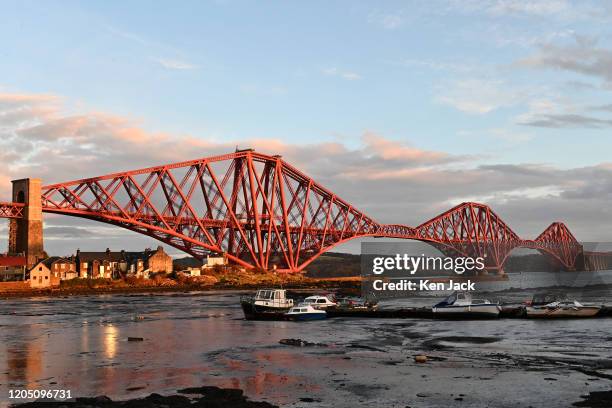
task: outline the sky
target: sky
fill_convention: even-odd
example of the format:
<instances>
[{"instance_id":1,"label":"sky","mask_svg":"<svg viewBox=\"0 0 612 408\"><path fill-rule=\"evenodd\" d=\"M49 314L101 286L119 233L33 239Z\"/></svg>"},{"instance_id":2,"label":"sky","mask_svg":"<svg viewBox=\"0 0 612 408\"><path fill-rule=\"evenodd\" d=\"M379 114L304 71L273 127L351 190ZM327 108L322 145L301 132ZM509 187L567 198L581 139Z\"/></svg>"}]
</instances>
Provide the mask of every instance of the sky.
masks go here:
<instances>
[{"instance_id":1,"label":"sky","mask_svg":"<svg viewBox=\"0 0 612 408\"><path fill-rule=\"evenodd\" d=\"M268 154L277 154L380 222L416 225L465 200L487 203L522 237L534 238L553 221L564 221L581 241L612 241L612 1L516 0L353 1L263 2L219 0L190 2L0 1L0 201L10 201L10 179L39 176L46 184L196 158L251 147ZM158 243L112 226L59 216L45 216L46 249L61 256L82 249L124 248L134 250ZM7 236L7 221L0 221L0 235Z\"/></svg>"}]
</instances>

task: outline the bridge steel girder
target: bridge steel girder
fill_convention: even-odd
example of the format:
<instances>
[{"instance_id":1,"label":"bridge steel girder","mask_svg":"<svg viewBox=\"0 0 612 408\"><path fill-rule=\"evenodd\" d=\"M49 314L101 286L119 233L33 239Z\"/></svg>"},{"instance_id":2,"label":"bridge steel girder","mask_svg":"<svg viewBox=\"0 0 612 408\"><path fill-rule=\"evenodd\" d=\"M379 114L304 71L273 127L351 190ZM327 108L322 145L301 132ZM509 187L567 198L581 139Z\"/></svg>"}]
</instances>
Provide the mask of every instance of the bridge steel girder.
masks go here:
<instances>
[{"instance_id":1,"label":"bridge steel girder","mask_svg":"<svg viewBox=\"0 0 612 408\"><path fill-rule=\"evenodd\" d=\"M410 239L431 243L449 254L467 256L482 256L486 261L487 268L501 270L508 255L515 247L527 247L551 254L567 269L572 269L581 248L569 230L561 223L554 223L534 240L523 240L485 204L463 203L416 227L396 224L381 224L376 221L277 156L264 155L249 149L229 154L45 186L42 190L43 211L80 217L116 225L157 239L201 259L210 253L224 254L232 261L245 267L297 272L302 270L319 255L339 244L359 237L380 237Z\"/></svg>"},{"instance_id":2,"label":"bridge steel girder","mask_svg":"<svg viewBox=\"0 0 612 408\"><path fill-rule=\"evenodd\" d=\"M24 217L24 212L25 204L21 203L17 203L9 202L11 203L0 202L0 218L20 219Z\"/></svg>"}]
</instances>

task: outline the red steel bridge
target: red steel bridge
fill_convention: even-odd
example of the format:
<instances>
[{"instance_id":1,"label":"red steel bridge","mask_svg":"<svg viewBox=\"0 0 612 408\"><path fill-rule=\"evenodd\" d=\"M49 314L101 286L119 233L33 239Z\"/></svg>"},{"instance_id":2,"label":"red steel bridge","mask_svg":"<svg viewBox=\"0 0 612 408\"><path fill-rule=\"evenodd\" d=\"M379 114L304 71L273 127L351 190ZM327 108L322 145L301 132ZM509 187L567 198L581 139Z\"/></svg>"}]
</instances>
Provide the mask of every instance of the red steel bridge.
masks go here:
<instances>
[{"instance_id":1,"label":"red steel bridge","mask_svg":"<svg viewBox=\"0 0 612 408\"><path fill-rule=\"evenodd\" d=\"M488 269L502 271L505 260L512 250L519 247L532 248L548 254L567 270L573 270L583 248L563 223L554 222L535 239L522 239L487 205L470 202L460 204L418 226L379 223L277 156L264 155L251 150L242 150L230 154L43 186L41 194L43 212L75 216L115 225L152 237L201 259L212 253L225 254L230 261L248 267L296 272L301 271L321 254L346 241L362 237L381 237L417 240L430 243L447 255L483 257ZM0 217L19 219L24 216L24 203L0 203Z\"/></svg>"}]
</instances>

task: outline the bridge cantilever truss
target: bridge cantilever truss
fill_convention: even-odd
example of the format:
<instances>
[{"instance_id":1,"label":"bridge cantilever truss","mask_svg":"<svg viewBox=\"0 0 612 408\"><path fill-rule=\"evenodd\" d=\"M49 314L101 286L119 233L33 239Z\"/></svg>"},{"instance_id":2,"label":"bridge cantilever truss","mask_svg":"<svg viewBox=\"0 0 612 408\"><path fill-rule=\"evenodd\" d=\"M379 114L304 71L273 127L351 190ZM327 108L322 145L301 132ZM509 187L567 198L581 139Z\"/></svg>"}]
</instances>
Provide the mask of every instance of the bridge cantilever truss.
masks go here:
<instances>
[{"instance_id":1,"label":"bridge cantilever truss","mask_svg":"<svg viewBox=\"0 0 612 408\"><path fill-rule=\"evenodd\" d=\"M550 254L569 270L573 268L581 248L569 230L562 223L554 223L534 240L522 240L485 204L463 203L416 227L394 224L380 224L277 156L270 156L244 149L235 153L45 186L42 191L43 211L81 217L120 226L155 238L199 258L203 258L210 253L223 253L232 261L247 267L300 271L322 253L339 244L358 237L387 237L419 240L431 243L446 253L485 257L487 267L500 270L510 251L517 247L530 247Z\"/></svg>"},{"instance_id":2,"label":"bridge cantilever truss","mask_svg":"<svg viewBox=\"0 0 612 408\"><path fill-rule=\"evenodd\" d=\"M15 219L22 218L24 215L23 210L24 212L25 204L21 203L8 203L0 202L0 218L11 218Z\"/></svg>"}]
</instances>

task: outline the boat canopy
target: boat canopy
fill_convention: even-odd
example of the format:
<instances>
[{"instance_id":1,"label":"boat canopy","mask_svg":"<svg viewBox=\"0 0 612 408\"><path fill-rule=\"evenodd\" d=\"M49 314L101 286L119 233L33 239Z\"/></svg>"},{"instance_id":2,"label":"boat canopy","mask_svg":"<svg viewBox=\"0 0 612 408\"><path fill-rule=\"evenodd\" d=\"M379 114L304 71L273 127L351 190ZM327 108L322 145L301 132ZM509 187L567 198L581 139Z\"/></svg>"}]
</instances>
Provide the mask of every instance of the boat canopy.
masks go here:
<instances>
[{"instance_id":1,"label":"boat canopy","mask_svg":"<svg viewBox=\"0 0 612 408\"><path fill-rule=\"evenodd\" d=\"M433 306L436 307L442 307L452 305L458 302L460 303L471 302L472 298L471 294L466 292L458 292L454 292L442 301Z\"/></svg>"},{"instance_id":2,"label":"boat canopy","mask_svg":"<svg viewBox=\"0 0 612 408\"><path fill-rule=\"evenodd\" d=\"M260 299L281 300L286 298L286 291L283 289L261 289L256 292L255 299Z\"/></svg>"},{"instance_id":3,"label":"boat canopy","mask_svg":"<svg viewBox=\"0 0 612 408\"><path fill-rule=\"evenodd\" d=\"M550 303L557 302L567 299L566 294L558 292L543 292L534 294L530 305L545 305Z\"/></svg>"}]
</instances>

